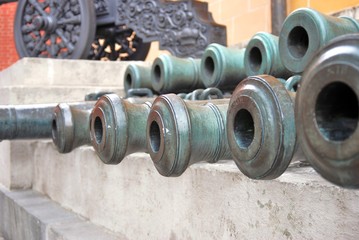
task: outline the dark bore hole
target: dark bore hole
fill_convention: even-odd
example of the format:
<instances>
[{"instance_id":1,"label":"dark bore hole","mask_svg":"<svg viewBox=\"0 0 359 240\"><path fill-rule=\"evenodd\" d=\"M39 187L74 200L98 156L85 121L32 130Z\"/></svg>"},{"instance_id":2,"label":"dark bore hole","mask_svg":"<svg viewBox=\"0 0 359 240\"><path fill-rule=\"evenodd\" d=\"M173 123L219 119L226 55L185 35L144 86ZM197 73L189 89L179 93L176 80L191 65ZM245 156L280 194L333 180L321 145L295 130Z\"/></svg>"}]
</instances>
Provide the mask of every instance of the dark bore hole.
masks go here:
<instances>
[{"instance_id":1,"label":"dark bore hole","mask_svg":"<svg viewBox=\"0 0 359 240\"><path fill-rule=\"evenodd\" d=\"M293 28L289 34L288 39L288 49L292 56L296 58L302 58L306 53L308 49L309 43L309 37L307 31L302 27L298 26L294 28Z\"/></svg>"},{"instance_id":2,"label":"dark bore hole","mask_svg":"<svg viewBox=\"0 0 359 240\"><path fill-rule=\"evenodd\" d=\"M251 49L249 55L250 68L255 72L258 72L262 64L262 55L260 49L256 47L255 47Z\"/></svg>"},{"instance_id":3,"label":"dark bore hole","mask_svg":"<svg viewBox=\"0 0 359 240\"><path fill-rule=\"evenodd\" d=\"M327 139L333 141L343 141L352 135L357 128L359 111L358 110L358 98L354 91L346 84L339 82L335 82L324 87L318 96L316 101L315 112L317 124L322 135Z\"/></svg>"},{"instance_id":4,"label":"dark bore hole","mask_svg":"<svg viewBox=\"0 0 359 240\"><path fill-rule=\"evenodd\" d=\"M126 88L128 89L132 88L132 76L129 72L126 77L125 84L126 84Z\"/></svg>"},{"instance_id":5,"label":"dark bore hole","mask_svg":"<svg viewBox=\"0 0 359 240\"><path fill-rule=\"evenodd\" d=\"M211 57L207 57L205 60L204 65L204 70L206 75L210 78L212 77L215 70L215 65L213 59Z\"/></svg>"},{"instance_id":6,"label":"dark bore hole","mask_svg":"<svg viewBox=\"0 0 359 240\"><path fill-rule=\"evenodd\" d=\"M55 139L56 141L57 137L57 123L56 119L53 119L52 122L52 135L53 139Z\"/></svg>"},{"instance_id":7,"label":"dark bore hole","mask_svg":"<svg viewBox=\"0 0 359 240\"><path fill-rule=\"evenodd\" d=\"M103 134L103 126L102 121L100 117L96 117L95 119L94 126L95 139L98 144L100 144L102 142Z\"/></svg>"},{"instance_id":8,"label":"dark bore hole","mask_svg":"<svg viewBox=\"0 0 359 240\"><path fill-rule=\"evenodd\" d=\"M155 81L159 83L161 79L161 69L159 65L156 65L154 68L154 75Z\"/></svg>"},{"instance_id":9,"label":"dark bore hole","mask_svg":"<svg viewBox=\"0 0 359 240\"><path fill-rule=\"evenodd\" d=\"M160 130L159 126L156 121L154 121L151 123L150 130L150 143L152 151L156 153L159 151L161 143L161 137Z\"/></svg>"},{"instance_id":10,"label":"dark bore hole","mask_svg":"<svg viewBox=\"0 0 359 240\"><path fill-rule=\"evenodd\" d=\"M244 109L240 109L242 110L238 111L235 117L234 122L234 132L236 141L238 145L242 148L246 148L252 143L254 136L254 129L255 131L253 119L249 111L248 111Z\"/></svg>"}]
</instances>

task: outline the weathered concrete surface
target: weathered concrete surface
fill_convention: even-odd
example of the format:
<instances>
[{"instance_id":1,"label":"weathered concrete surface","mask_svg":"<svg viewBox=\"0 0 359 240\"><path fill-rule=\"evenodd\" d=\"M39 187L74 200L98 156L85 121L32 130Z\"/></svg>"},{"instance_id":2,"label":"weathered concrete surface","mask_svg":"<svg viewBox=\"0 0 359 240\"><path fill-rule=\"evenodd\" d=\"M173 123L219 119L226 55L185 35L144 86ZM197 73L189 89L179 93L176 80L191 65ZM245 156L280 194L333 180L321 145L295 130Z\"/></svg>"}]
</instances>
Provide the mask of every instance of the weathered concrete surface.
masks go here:
<instances>
[{"instance_id":1,"label":"weathered concrete surface","mask_svg":"<svg viewBox=\"0 0 359 240\"><path fill-rule=\"evenodd\" d=\"M44 240L67 239L65 240L86 239L106 239L110 240L119 239L126 239L122 236L116 235L101 227L97 226L69 211L64 209L57 204L40 194L30 190L16 191L9 191L0 186L0 236L6 239Z\"/></svg>"},{"instance_id":2,"label":"weathered concrete surface","mask_svg":"<svg viewBox=\"0 0 359 240\"><path fill-rule=\"evenodd\" d=\"M0 105L11 104L27 104L68 102L83 101L85 94L101 91L111 91L123 96L123 84L122 77L129 62L110 62L106 63L98 61L84 61L30 58L23 58L8 68L0 72ZM31 187L32 168L31 158L25 158L17 155L28 153L29 144L16 141L9 142L4 141L0 143L1 156L0 154L0 183L8 188L15 189L19 188L23 189Z\"/></svg>"},{"instance_id":3,"label":"weathered concrete surface","mask_svg":"<svg viewBox=\"0 0 359 240\"><path fill-rule=\"evenodd\" d=\"M96 224L101 225L130 239L357 239L359 232L359 192L341 189L325 181L309 167L291 168L279 179L271 181L256 181L246 178L231 161L212 165L203 163L192 166L183 176L176 178L166 178L159 175L147 154L132 154L117 166L105 166L96 156L91 148L80 148L69 154L63 155L56 153L51 143L38 142L33 145L34 155L34 177L33 188L47 195L55 201L89 219Z\"/></svg>"},{"instance_id":4,"label":"weathered concrete surface","mask_svg":"<svg viewBox=\"0 0 359 240\"><path fill-rule=\"evenodd\" d=\"M123 75L129 62L111 62L83 60L66 60L52 59L30 58L23 58L10 67L0 72L1 85L6 86L23 85L30 86L43 85L45 82L47 86L59 85L78 86L100 86L123 87Z\"/></svg>"},{"instance_id":5,"label":"weathered concrete surface","mask_svg":"<svg viewBox=\"0 0 359 240\"><path fill-rule=\"evenodd\" d=\"M33 171L33 166L32 141L19 141L4 141L0 143L0 183L4 185L5 187L15 189L27 189L32 187Z\"/></svg>"}]
</instances>

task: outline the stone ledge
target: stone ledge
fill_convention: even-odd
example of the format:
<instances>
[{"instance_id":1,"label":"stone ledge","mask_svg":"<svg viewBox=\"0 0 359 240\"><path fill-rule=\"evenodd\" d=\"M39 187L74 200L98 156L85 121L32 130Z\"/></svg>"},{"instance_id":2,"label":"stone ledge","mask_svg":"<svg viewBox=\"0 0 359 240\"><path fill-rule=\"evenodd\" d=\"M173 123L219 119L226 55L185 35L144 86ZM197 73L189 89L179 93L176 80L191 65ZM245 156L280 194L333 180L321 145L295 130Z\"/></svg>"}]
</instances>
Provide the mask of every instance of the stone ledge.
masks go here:
<instances>
[{"instance_id":1,"label":"stone ledge","mask_svg":"<svg viewBox=\"0 0 359 240\"><path fill-rule=\"evenodd\" d=\"M113 86L123 88L123 77L126 67L131 61L116 62L106 61L74 60L44 59L40 58L22 58L8 68L0 72L1 86L7 86L24 85L28 86L35 85L41 85L45 84L49 86L59 85L64 86L82 85L89 86ZM138 64L148 64L141 62L135 62Z\"/></svg>"},{"instance_id":2,"label":"stone ledge","mask_svg":"<svg viewBox=\"0 0 359 240\"><path fill-rule=\"evenodd\" d=\"M104 165L97 157L91 147L82 147L69 154L61 155L56 152L51 142L33 142L34 168L33 189L47 195L63 206L87 218L93 223L119 233L130 239L224 239L320 239L335 238L356 239L359 233L359 205L358 207L359 191L347 190L335 186L321 178L311 167L292 167L279 178L271 181L257 181L249 179L240 172L232 161L225 161L215 164L202 163L191 166L180 178L166 178L159 175L147 154L134 154L129 156L118 165Z\"/></svg>"},{"instance_id":3,"label":"stone ledge","mask_svg":"<svg viewBox=\"0 0 359 240\"><path fill-rule=\"evenodd\" d=\"M89 239L106 239L110 240L121 239L126 239L122 236L116 235L101 227L97 226L69 211L64 209L57 204L40 194L31 190L13 191L9 191L0 186L0 233L3 238L8 239L49 240L61 239L66 240Z\"/></svg>"}]
</instances>

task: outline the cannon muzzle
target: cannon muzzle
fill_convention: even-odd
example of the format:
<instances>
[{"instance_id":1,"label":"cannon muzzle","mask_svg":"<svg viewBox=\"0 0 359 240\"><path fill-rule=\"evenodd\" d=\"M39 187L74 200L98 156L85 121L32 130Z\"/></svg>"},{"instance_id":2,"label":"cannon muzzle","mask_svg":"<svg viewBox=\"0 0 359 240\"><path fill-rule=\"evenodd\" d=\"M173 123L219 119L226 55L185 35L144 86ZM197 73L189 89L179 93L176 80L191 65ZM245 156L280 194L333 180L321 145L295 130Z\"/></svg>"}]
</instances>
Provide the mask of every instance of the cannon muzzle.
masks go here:
<instances>
[{"instance_id":1,"label":"cannon muzzle","mask_svg":"<svg viewBox=\"0 0 359 240\"><path fill-rule=\"evenodd\" d=\"M245 51L244 60L245 74L248 76L255 76L265 74L270 75L276 77L287 78L293 74L285 68L280 58L279 52L279 48L278 44L279 40L278 37L266 32L258 32L252 37L247 46Z\"/></svg>"},{"instance_id":2,"label":"cannon muzzle","mask_svg":"<svg viewBox=\"0 0 359 240\"><path fill-rule=\"evenodd\" d=\"M123 99L114 94L109 94L101 97L97 102L91 114L91 123L90 127L92 142L92 144L97 154L104 163L109 164L117 164L121 162L126 155L137 152L146 152L146 125L148 113L149 113L152 99L139 98Z\"/></svg>"},{"instance_id":3,"label":"cannon muzzle","mask_svg":"<svg viewBox=\"0 0 359 240\"><path fill-rule=\"evenodd\" d=\"M186 170L189 165L199 161L206 161L212 163L216 162L221 159L231 159L230 152L228 147L225 127L226 119L226 115L229 99L206 101L184 101L179 96L172 94L157 97L151 108L147 123L147 148L154 163L159 173L164 176L179 176Z\"/></svg>"},{"instance_id":4,"label":"cannon muzzle","mask_svg":"<svg viewBox=\"0 0 359 240\"><path fill-rule=\"evenodd\" d=\"M91 144L90 129L90 115L96 101L85 101L87 102L71 103L61 103L56 106L53 113L52 128L52 138L55 145L60 153L69 153L74 149L81 146Z\"/></svg>"},{"instance_id":5,"label":"cannon muzzle","mask_svg":"<svg viewBox=\"0 0 359 240\"><path fill-rule=\"evenodd\" d=\"M125 71L124 78L124 84L125 92L127 93L129 89L145 88L150 89L152 90L151 73L151 65L140 64L130 63L127 67Z\"/></svg>"},{"instance_id":6,"label":"cannon muzzle","mask_svg":"<svg viewBox=\"0 0 359 240\"><path fill-rule=\"evenodd\" d=\"M152 66L151 78L152 80L152 86L155 91L162 93L174 93L189 92L198 88L203 88L204 86L199 73L200 63L200 59L186 58L178 58L173 56L167 55L161 55L155 59Z\"/></svg>"},{"instance_id":7,"label":"cannon muzzle","mask_svg":"<svg viewBox=\"0 0 359 240\"><path fill-rule=\"evenodd\" d=\"M359 34L353 34L340 37L336 39L319 52L317 56L313 60L307 67L302 77L296 100L296 113L297 131L304 153L314 168L326 179L331 182L346 188L359 188L359 127L358 129L359 118Z\"/></svg>"},{"instance_id":8,"label":"cannon muzzle","mask_svg":"<svg viewBox=\"0 0 359 240\"><path fill-rule=\"evenodd\" d=\"M228 141L232 154L239 169L247 176L254 179L273 179L279 176L286 170L294 155L297 149L297 144L296 131L294 117L294 93L287 91L283 84L277 79L271 76L266 75L258 76L248 77L239 84L235 90L230 101L227 118L227 131Z\"/></svg>"},{"instance_id":9,"label":"cannon muzzle","mask_svg":"<svg viewBox=\"0 0 359 240\"><path fill-rule=\"evenodd\" d=\"M244 64L244 57L245 49L228 48L219 44L212 43L208 46L205 51L201 59L201 63L200 70L201 78L203 82L206 87L216 87L222 89L226 89L233 90L240 81L246 77L245 73Z\"/></svg>"},{"instance_id":10,"label":"cannon muzzle","mask_svg":"<svg viewBox=\"0 0 359 240\"><path fill-rule=\"evenodd\" d=\"M347 17L343 17L339 18L325 15L313 9L306 8L302 8L293 12L286 18L281 31L279 41L279 48L280 56L285 67L293 73L302 73L307 65L315 55L319 49L326 45L330 40L340 35L359 32L359 24L357 20Z\"/></svg>"}]
</instances>

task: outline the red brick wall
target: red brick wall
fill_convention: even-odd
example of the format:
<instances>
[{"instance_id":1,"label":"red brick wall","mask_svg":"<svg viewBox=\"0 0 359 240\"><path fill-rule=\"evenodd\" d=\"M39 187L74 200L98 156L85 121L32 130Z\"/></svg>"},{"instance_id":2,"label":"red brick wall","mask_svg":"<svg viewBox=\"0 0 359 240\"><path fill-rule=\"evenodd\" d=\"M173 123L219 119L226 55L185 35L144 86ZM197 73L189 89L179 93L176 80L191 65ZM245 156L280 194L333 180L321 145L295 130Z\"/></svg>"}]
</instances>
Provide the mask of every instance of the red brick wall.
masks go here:
<instances>
[{"instance_id":1,"label":"red brick wall","mask_svg":"<svg viewBox=\"0 0 359 240\"><path fill-rule=\"evenodd\" d=\"M18 56L15 47L14 37L13 30L14 19L16 8L17 3L7 3L9 4L4 4L0 6L0 71L6 68L18 60Z\"/></svg>"}]
</instances>

